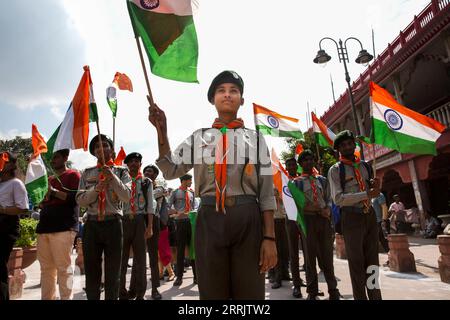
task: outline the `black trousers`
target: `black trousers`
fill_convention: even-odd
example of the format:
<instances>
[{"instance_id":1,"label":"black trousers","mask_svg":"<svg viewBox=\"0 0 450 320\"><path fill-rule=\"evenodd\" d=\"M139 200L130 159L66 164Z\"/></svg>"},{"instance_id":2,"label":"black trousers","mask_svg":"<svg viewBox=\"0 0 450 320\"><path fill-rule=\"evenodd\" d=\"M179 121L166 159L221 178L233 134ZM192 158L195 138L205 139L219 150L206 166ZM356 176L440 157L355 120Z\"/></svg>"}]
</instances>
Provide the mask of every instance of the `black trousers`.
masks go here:
<instances>
[{"instance_id":1,"label":"black trousers","mask_svg":"<svg viewBox=\"0 0 450 320\"><path fill-rule=\"evenodd\" d=\"M152 290L156 290L160 285L159 275L158 254L158 244L160 232L160 220L158 216L153 216L153 234L151 238L147 239L147 248L149 260L149 263L151 271L151 278Z\"/></svg>"},{"instance_id":2,"label":"black trousers","mask_svg":"<svg viewBox=\"0 0 450 320\"><path fill-rule=\"evenodd\" d=\"M105 262L105 300L117 300L119 296L120 275L122 255L122 235L123 237L122 222L119 216L117 219L108 220L100 222L92 220L87 221L84 227L83 236L83 249L85 270L86 282L86 294L88 300L100 300L100 291L102 271L102 254L104 254Z\"/></svg>"},{"instance_id":3,"label":"black trousers","mask_svg":"<svg viewBox=\"0 0 450 320\"><path fill-rule=\"evenodd\" d=\"M385 236L384 230L383 225L382 227L383 222L378 222L378 235L379 241L381 244L383 248L386 253L389 252L389 246L387 238Z\"/></svg>"},{"instance_id":4,"label":"black trousers","mask_svg":"<svg viewBox=\"0 0 450 320\"><path fill-rule=\"evenodd\" d=\"M301 287L301 281L299 265L299 242L302 237L302 234L298 225L296 221L286 219L287 234L288 238L289 250L290 266L292 278L293 283L294 287ZM304 242L302 247L305 247ZM304 249L303 254L305 257Z\"/></svg>"},{"instance_id":5,"label":"black trousers","mask_svg":"<svg viewBox=\"0 0 450 320\"><path fill-rule=\"evenodd\" d=\"M274 277L276 282L281 282L283 278L289 275L288 265L289 263L289 249L287 236L286 223L286 219L274 219L274 223L276 243L278 259L277 264L274 269Z\"/></svg>"},{"instance_id":6,"label":"black trousers","mask_svg":"<svg viewBox=\"0 0 450 320\"><path fill-rule=\"evenodd\" d=\"M307 293L314 296L317 296L319 292L318 285L318 280L316 264L320 256L321 262L321 268L323 271L327 283L329 295L337 292L337 283L334 272L333 259L333 244L331 224L329 220L317 214L305 214L305 220L307 232L306 241L306 271Z\"/></svg>"},{"instance_id":7,"label":"black trousers","mask_svg":"<svg viewBox=\"0 0 450 320\"><path fill-rule=\"evenodd\" d=\"M191 224L189 219L181 219L175 220L176 226L176 237L177 251L176 270L176 274L177 278L183 278L184 269L185 249L190 243L192 230L191 229ZM195 278L195 263L191 262L193 268L194 276Z\"/></svg>"},{"instance_id":8,"label":"black trousers","mask_svg":"<svg viewBox=\"0 0 450 320\"><path fill-rule=\"evenodd\" d=\"M353 294L355 300L381 300L381 290L375 286L367 286L369 278L372 278L371 268L376 268L379 266L378 247L378 227L375 213L372 208L369 213L363 213L362 210L352 207L343 207L341 211L342 213L342 229L349 266L350 275L352 284Z\"/></svg>"},{"instance_id":9,"label":"black trousers","mask_svg":"<svg viewBox=\"0 0 450 320\"><path fill-rule=\"evenodd\" d=\"M11 253L16 239L12 236L4 233L0 233L0 301L9 300L9 296L8 273L8 264L9 258Z\"/></svg>"},{"instance_id":10,"label":"black trousers","mask_svg":"<svg viewBox=\"0 0 450 320\"><path fill-rule=\"evenodd\" d=\"M139 214L131 220L128 215L124 216L122 221L123 225L123 245L121 265L120 286L119 297L122 299L126 299L128 295L126 287L126 278L130 249L131 247L133 251L133 264L130 282L130 292L133 292L137 298L143 298L145 294L147 285L146 272L146 260L145 221L148 216Z\"/></svg>"},{"instance_id":11,"label":"black trousers","mask_svg":"<svg viewBox=\"0 0 450 320\"><path fill-rule=\"evenodd\" d=\"M260 252L263 234L262 223L262 216L258 206L256 202L226 208L226 214L216 211L214 206L201 205L198 212L195 239L196 263L198 275L198 287L201 300L263 300L265 296L265 276L259 270Z\"/></svg>"}]
</instances>

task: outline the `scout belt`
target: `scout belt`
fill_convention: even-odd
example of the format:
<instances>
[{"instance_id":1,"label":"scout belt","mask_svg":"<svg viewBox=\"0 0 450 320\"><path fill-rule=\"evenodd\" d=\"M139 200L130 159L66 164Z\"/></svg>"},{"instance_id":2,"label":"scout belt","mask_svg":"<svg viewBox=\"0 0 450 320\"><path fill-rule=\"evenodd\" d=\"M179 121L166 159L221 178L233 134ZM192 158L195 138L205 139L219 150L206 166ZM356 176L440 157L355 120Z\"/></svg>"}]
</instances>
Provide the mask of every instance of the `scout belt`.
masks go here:
<instances>
[{"instance_id":1,"label":"scout belt","mask_svg":"<svg viewBox=\"0 0 450 320\"><path fill-rule=\"evenodd\" d=\"M99 222L106 221L115 220L120 219L121 215L117 214L106 214L102 220ZM89 213L87 220L88 221L98 221L98 215L90 215Z\"/></svg>"},{"instance_id":2,"label":"scout belt","mask_svg":"<svg viewBox=\"0 0 450 320\"><path fill-rule=\"evenodd\" d=\"M257 203L256 196L244 195L239 195L235 196L225 197L225 205L226 207L230 207L242 205L247 204L253 204ZM216 206L216 200L215 196L203 196L205 197L201 197L201 205L210 206Z\"/></svg>"}]
</instances>

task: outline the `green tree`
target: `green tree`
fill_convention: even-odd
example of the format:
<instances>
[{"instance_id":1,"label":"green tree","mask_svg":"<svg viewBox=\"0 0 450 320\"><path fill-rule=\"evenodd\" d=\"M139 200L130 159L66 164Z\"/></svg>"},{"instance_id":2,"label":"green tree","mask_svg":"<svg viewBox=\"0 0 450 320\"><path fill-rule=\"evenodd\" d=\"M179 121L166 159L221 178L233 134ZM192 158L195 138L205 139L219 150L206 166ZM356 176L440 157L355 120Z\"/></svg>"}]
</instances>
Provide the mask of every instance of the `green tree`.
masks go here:
<instances>
[{"instance_id":1,"label":"green tree","mask_svg":"<svg viewBox=\"0 0 450 320\"><path fill-rule=\"evenodd\" d=\"M33 154L33 150L31 140L31 138L23 138L17 135L14 139L8 140L0 140L0 151L7 151L13 153L17 156L18 160L17 162L19 170L19 175L23 175L26 172L28 163L31 155Z\"/></svg>"},{"instance_id":2,"label":"green tree","mask_svg":"<svg viewBox=\"0 0 450 320\"><path fill-rule=\"evenodd\" d=\"M304 149L309 149L314 152L317 161L317 145L314 137L311 132L305 132L303 140L299 139L289 138L286 139L286 143L288 144L288 150L282 152L280 157L284 161L290 158L293 158L295 154L295 149L298 144L302 144ZM335 157L335 153L333 149L328 147L326 148L319 146L319 150L320 160L322 164L323 169L321 173L325 176L327 175L329 168L337 162L337 160Z\"/></svg>"}]
</instances>

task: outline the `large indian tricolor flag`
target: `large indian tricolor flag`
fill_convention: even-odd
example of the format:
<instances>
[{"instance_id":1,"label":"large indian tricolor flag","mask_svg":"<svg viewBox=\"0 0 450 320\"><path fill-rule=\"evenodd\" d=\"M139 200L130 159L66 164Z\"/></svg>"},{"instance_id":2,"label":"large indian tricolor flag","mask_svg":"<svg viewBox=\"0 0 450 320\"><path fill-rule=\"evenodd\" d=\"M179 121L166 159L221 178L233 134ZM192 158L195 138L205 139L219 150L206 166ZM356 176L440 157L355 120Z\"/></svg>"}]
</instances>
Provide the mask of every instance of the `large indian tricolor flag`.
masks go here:
<instances>
[{"instance_id":1,"label":"large indian tricolor flag","mask_svg":"<svg viewBox=\"0 0 450 320\"><path fill-rule=\"evenodd\" d=\"M333 147L333 143L335 138L335 134L316 116L314 112L311 113L313 125L313 130L316 142L317 143L321 146L324 147Z\"/></svg>"},{"instance_id":2,"label":"large indian tricolor flag","mask_svg":"<svg viewBox=\"0 0 450 320\"><path fill-rule=\"evenodd\" d=\"M402 153L419 154L427 154L436 155L436 141L445 129L444 125L437 121L424 115L407 108L401 105L394 99L390 93L373 82L370 82L370 88L371 104L372 132L375 143L398 151Z\"/></svg>"},{"instance_id":3,"label":"large indian tricolor flag","mask_svg":"<svg viewBox=\"0 0 450 320\"><path fill-rule=\"evenodd\" d=\"M281 163L273 148L272 150L271 155L272 166L273 170L273 175L274 187L278 190L278 194L281 195L283 204L284 207L289 220L292 220L297 222L303 231L306 236L306 226L304 218L303 210L305 203L305 197L303 192L297 188L293 182L289 178L288 173Z\"/></svg>"},{"instance_id":4,"label":"large indian tricolor flag","mask_svg":"<svg viewBox=\"0 0 450 320\"><path fill-rule=\"evenodd\" d=\"M98 119L97 108L94 97L92 81L89 67L85 66L83 75L71 104L61 124L52 135L47 143L48 151L45 157L49 162L54 152L64 149L68 149L73 150L82 149L86 152L88 148L89 130L89 123Z\"/></svg>"},{"instance_id":5,"label":"large indian tricolor flag","mask_svg":"<svg viewBox=\"0 0 450 320\"><path fill-rule=\"evenodd\" d=\"M128 9L135 36L141 38L149 59L152 73L163 78L185 82L198 82L197 77L198 47L197 35L194 23L191 0L127 0Z\"/></svg>"},{"instance_id":6,"label":"large indian tricolor flag","mask_svg":"<svg viewBox=\"0 0 450 320\"><path fill-rule=\"evenodd\" d=\"M276 137L289 137L298 139L302 139L303 135L300 128L299 119L294 118L282 115L269 109L253 103L254 114L255 118L255 123L256 129L265 135L270 135Z\"/></svg>"},{"instance_id":7,"label":"large indian tricolor flag","mask_svg":"<svg viewBox=\"0 0 450 320\"><path fill-rule=\"evenodd\" d=\"M26 189L29 197L32 202L35 206L42 202L48 190L48 182L47 171L45 165L41 156L41 153L47 153L47 146L44 139L39 132L36 126L33 123L32 128L32 139L33 155L28 165L26 174L25 183Z\"/></svg>"}]
</instances>

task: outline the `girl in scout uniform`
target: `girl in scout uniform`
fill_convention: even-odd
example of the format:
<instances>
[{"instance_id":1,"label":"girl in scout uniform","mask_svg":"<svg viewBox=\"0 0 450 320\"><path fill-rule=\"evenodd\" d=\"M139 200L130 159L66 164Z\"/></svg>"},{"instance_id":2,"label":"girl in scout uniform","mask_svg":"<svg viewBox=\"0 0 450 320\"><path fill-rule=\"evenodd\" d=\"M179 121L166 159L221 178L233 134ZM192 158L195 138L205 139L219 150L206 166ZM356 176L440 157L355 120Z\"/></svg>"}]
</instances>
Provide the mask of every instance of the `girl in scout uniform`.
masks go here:
<instances>
[{"instance_id":1,"label":"girl in scout uniform","mask_svg":"<svg viewBox=\"0 0 450 320\"><path fill-rule=\"evenodd\" d=\"M172 153L168 140L166 118L164 112L156 106L150 107L149 121L158 128L159 142L159 158L156 163L163 173L166 179L175 179L194 169L195 194L201 198L201 202L196 225L195 246L197 273L200 299L264 299L264 273L277 264L273 211L276 207L269 152L263 138L253 130L245 128L243 120L237 117L238 110L244 103L243 94L244 84L242 78L234 71L223 71L213 80L208 92L208 101L216 107L218 116L213 123L211 128L197 130Z\"/></svg>"}]
</instances>

